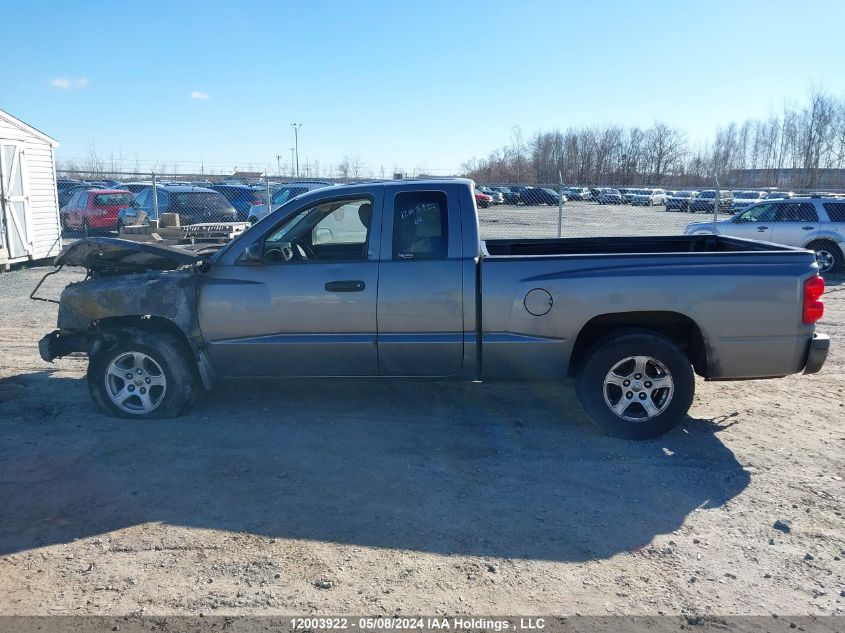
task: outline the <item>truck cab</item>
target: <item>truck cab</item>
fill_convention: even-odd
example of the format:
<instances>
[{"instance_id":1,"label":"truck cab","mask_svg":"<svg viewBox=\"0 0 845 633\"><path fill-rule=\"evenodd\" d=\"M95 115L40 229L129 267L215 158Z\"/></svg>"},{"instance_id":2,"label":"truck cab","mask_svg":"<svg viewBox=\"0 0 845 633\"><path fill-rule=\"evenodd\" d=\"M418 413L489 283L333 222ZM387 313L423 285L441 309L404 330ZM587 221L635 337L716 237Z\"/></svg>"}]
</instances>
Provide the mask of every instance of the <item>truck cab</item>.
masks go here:
<instances>
[{"instance_id":1,"label":"truck cab","mask_svg":"<svg viewBox=\"0 0 845 633\"><path fill-rule=\"evenodd\" d=\"M469 344L470 356L465 358L465 337L475 329L475 265L480 251L474 204L468 187L457 181L431 182L423 188L417 183L386 187L380 184L358 185L314 192L299 197L283 214L271 214L217 259L199 289L199 323L212 363L232 376L261 375L351 376L364 375L441 377L474 372L474 347Z\"/></svg>"}]
</instances>

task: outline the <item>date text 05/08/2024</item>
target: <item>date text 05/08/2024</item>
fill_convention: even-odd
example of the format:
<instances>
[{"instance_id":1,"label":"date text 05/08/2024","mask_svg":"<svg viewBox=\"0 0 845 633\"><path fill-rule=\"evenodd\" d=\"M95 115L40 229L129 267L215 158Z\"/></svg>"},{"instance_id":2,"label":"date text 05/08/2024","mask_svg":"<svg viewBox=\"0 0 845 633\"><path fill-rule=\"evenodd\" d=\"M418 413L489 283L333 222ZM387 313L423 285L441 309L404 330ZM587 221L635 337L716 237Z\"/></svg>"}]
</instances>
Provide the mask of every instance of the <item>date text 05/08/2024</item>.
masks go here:
<instances>
[{"instance_id":1,"label":"date text 05/08/2024","mask_svg":"<svg viewBox=\"0 0 845 633\"><path fill-rule=\"evenodd\" d=\"M299 617L290 619L290 625L292 630L346 630L350 629L380 631L404 630L427 631L455 630L460 631L482 630L493 631L535 631L544 629L546 624L544 618L532 617L506 618L457 617L421 617Z\"/></svg>"}]
</instances>

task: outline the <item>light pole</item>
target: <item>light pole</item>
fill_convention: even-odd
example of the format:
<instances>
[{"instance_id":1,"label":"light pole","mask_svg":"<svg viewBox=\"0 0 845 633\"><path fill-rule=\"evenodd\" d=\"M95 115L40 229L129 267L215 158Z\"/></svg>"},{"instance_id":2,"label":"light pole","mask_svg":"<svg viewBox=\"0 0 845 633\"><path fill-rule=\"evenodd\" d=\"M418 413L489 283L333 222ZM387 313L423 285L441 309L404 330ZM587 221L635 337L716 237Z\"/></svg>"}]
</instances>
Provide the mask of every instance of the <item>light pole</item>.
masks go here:
<instances>
[{"instance_id":1,"label":"light pole","mask_svg":"<svg viewBox=\"0 0 845 633\"><path fill-rule=\"evenodd\" d=\"M303 125L300 123L291 123L291 127L293 128L295 139L295 152L296 174L297 179L299 176L298 148L298 129Z\"/></svg>"},{"instance_id":2,"label":"light pole","mask_svg":"<svg viewBox=\"0 0 845 633\"><path fill-rule=\"evenodd\" d=\"M296 148L292 147L290 148L291 154L291 177L295 176L294 175L294 153L295 149Z\"/></svg>"}]
</instances>

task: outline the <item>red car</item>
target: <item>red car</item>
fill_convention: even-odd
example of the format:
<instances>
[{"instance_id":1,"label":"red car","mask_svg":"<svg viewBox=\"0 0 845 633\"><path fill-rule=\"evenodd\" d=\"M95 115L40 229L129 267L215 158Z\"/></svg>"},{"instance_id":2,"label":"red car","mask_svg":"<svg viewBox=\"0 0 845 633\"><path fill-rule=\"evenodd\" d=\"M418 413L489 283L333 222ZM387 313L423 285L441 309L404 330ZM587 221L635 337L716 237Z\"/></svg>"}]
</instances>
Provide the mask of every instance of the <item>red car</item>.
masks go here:
<instances>
[{"instance_id":1,"label":"red car","mask_svg":"<svg viewBox=\"0 0 845 633\"><path fill-rule=\"evenodd\" d=\"M492 196L476 190L475 193L476 204L481 208L487 208L491 205L493 200Z\"/></svg>"},{"instance_id":2,"label":"red car","mask_svg":"<svg viewBox=\"0 0 845 633\"><path fill-rule=\"evenodd\" d=\"M66 206L61 209L60 214L62 225L65 229L81 231L106 230L116 230L118 215L121 210L133 205L135 196L128 190L116 189L90 189L74 194Z\"/></svg>"}]
</instances>

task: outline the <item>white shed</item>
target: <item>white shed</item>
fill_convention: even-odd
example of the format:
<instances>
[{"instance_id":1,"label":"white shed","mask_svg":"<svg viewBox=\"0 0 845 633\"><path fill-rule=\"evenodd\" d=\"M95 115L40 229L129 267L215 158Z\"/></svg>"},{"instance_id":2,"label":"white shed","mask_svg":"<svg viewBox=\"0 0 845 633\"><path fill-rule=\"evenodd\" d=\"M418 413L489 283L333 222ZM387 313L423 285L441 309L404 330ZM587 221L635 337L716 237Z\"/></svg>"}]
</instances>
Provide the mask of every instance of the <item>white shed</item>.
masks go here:
<instances>
[{"instance_id":1,"label":"white shed","mask_svg":"<svg viewBox=\"0 0 845 633\"><path fill-rule=\"evenodd\" d=\"M57 141L0 109L0 269L7 268L11 263L54 257L62 247L56 181L54 150L59 145Z\"/></svg>"}]
</instances>

